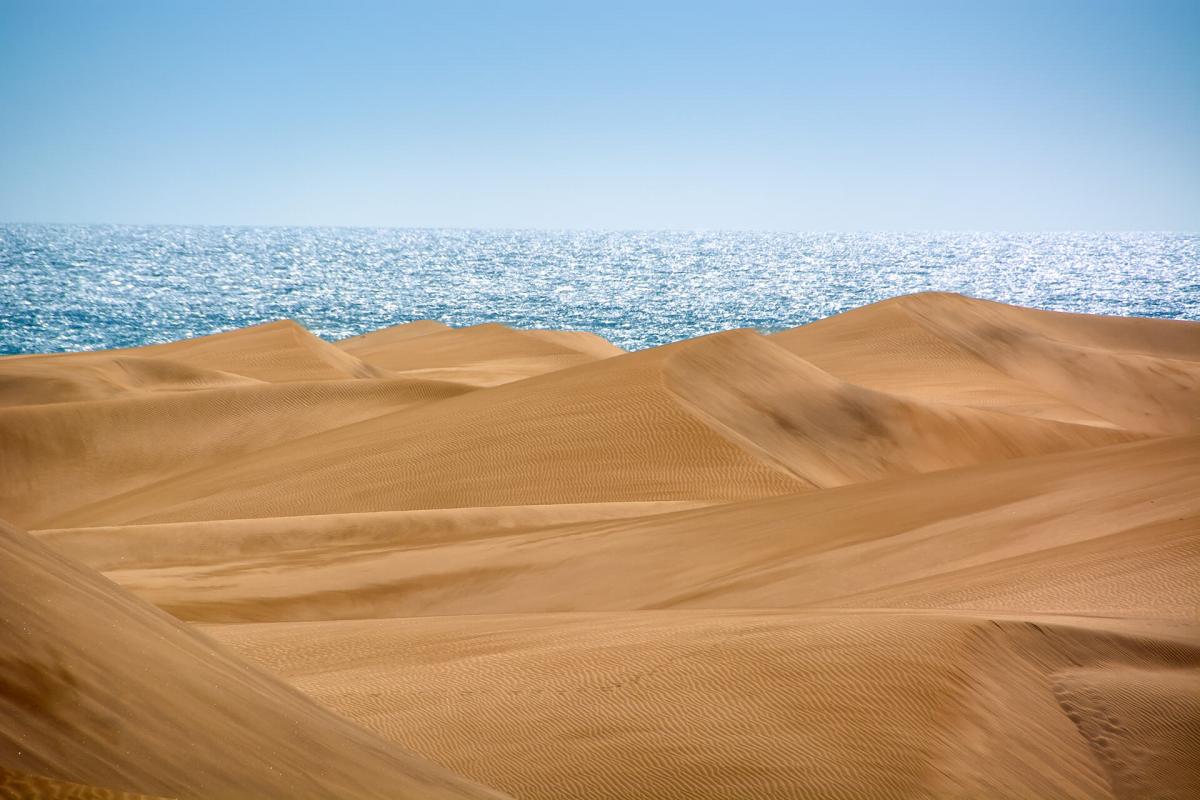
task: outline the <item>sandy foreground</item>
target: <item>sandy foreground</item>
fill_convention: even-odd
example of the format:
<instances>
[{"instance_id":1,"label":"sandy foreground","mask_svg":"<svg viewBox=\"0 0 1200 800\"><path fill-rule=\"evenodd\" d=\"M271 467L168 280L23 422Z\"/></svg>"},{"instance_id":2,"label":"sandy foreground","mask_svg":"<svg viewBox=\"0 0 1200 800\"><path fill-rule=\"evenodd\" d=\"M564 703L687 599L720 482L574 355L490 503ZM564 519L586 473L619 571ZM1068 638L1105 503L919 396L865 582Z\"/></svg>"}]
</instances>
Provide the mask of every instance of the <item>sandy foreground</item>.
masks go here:
<instances>
[{"instance_id":1,"label":"sandy foreground","mask_svg":"<svg viewBox=\"0 0 1200 800\"><path fill-rule=\"evenodd\" d=\"M1200 798L1200 323L1048 313L937 293L901 297L771 336L740 329L629 354L590 334L412 323L329 344L290 321L133 350L0 357L0 798L517 798L524 800L839 798Z\"/></svg>"}]
</instances>

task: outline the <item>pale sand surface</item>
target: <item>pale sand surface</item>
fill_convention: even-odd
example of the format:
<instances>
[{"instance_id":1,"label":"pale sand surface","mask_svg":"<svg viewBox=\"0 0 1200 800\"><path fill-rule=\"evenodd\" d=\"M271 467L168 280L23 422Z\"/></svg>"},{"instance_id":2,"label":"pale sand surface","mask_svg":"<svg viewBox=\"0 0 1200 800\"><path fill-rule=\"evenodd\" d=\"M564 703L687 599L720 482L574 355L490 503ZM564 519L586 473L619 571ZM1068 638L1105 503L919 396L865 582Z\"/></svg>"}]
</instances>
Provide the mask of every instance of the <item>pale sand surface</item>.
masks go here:
<instances>
[{"instance_id":1,"label":"pale sand surface","mask_svg":"<svg viewBox=\"0 0 1200 800\"><path fill-rule=\"evenodd\" d=\"M1200 797L1200 323L1061 315L941 294L905 296L770 336L736 330L627 355L593 334L415 322L328 344L289 321L138 350L0 358L0 516L21 528L0 531L0 797L455 797L590 798L1001 797Z\"/></svg>"}]
</instances>

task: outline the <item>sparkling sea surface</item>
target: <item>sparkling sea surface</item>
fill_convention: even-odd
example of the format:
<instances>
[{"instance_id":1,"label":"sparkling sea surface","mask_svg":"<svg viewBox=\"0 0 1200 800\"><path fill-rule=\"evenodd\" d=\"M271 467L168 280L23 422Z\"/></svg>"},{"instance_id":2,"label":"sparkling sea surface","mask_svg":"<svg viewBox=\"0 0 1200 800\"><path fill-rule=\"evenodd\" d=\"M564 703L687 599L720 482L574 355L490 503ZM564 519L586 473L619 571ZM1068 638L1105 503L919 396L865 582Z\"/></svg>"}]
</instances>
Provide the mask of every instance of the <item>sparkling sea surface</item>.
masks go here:
<instances>
[{"instance_id":1,"label":"sparkling sea surface","mask_svg":"<svg viewBox=\"0 0 1200 800\"><path fill-rule=\"evenodd\" d=\"M133 346L206 334L282 318L292 318L330 340L414 319L433 319L457 326L493 321L520 327L589 330L631 350L737 326L777 331L902 293L939 289L1034 307L1105 314L1200 320L1200 234L1156 233L973 234L967 233L863 234L495 231L403 229L0 225L0 354L14 354Z\"/></svg>"}]
</instances>

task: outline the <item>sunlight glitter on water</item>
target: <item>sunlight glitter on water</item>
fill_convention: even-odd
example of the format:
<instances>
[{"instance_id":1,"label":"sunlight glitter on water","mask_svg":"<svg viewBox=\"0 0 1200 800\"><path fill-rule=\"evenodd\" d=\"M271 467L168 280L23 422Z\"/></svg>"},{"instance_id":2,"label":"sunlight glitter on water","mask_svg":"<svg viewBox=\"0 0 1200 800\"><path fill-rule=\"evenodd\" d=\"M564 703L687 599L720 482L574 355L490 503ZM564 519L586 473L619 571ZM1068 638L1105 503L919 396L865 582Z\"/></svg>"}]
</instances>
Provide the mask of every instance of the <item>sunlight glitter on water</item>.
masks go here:
<instances>
[{"instance_id":1,"label":"sunlight glitter on water","mask_svg":"<svg viewBox=\"0 0 1200 800\"><path fill-rule=\"evenodd\" d=\"M1022 305L1090 313L1200 319L1200 235L1161 233L968 234L851 234L492 231L379 229L70 226L0 225L0 354L131 346L195 336L290 317L330 340L414 319L434 319L458 326L494 321L521 327L591 330L630 350L733 327L784 329L898 294L927 290L951 291Z\"/></svg>"}]
</instances>

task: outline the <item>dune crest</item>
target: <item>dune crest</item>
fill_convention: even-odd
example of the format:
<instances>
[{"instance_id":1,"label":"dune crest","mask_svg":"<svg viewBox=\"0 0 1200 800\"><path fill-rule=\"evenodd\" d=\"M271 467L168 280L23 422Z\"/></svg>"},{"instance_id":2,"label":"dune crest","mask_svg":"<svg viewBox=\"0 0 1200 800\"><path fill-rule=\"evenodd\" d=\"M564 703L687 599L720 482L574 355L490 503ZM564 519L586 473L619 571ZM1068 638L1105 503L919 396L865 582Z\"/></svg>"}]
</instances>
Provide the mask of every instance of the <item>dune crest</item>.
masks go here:
<instances>
[{"instance_id":1,"label":"dune crest","mask_svg":"<svg viewBox=\"0 0 1200 800\"><path fill-rule=\"evenodd\" d=\"M1012 307L960 296L933 293L899 297L772 336L780 345L853 383L922 397L1066 421L1111 425L1151 433L1176 433L1200 430L1200 322L1086 316Z\"/></svg>"},{"instance_id":2,"label":"dune crest","mask_svg":"<svg viewBox=\"0 0 1200 800\"><path fill-rule=\"evenodd\" d=\"M395 326L338 342L337 346L346 352L376 367L396 374L457 382L478 387L493 386L621 354L622 350L592 333L566 331L517 330L493 322L464 328L451 328L428 320Z\"/></svg>"},{"instance_id":3,"label":"dune crest","mask_svg":"<svg viewBox=\"0 0 1200 800\"><path fill-rule=\"evenodd\" d=\"M1018 419L990 411L919 402L845 383L752 332L733 332L700 340L667 361L667 384L696 414L813 487L826 488L898 475L933 471L991 461L1129 441L1138 435L1112 429L1043 420Z\"/></svg>"}]
</instances>

